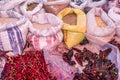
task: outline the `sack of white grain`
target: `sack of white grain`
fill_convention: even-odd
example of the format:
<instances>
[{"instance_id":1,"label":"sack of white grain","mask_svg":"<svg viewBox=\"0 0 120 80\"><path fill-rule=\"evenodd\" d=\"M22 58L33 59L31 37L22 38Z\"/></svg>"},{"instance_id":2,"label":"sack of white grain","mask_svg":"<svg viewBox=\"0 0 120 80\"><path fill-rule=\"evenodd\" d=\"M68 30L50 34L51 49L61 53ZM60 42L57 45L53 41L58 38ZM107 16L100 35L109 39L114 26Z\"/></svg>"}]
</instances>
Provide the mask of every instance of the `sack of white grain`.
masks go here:
<instances>
[{"instance_id":1,"label":"sack of white grain","mask_svg":"<svg viewBox=\"0 0 120 80\"><path fill-rule=\"evenodd\" d=\"M1 15L0 20L0 50L5 51L13 51L14 55L21 54L23 50L26 43L26 38L28 31L28 27L30 22L24 17L18 13L13 11L0 11L0 17Z\"/></svg>"},{"instance_id":2,"label":"sack of white grain","mask_svg":"<svg viewBox=\"0 0 120 80\"><path fill-rule=\"evenodd\" d=\"M28 39L32 45L33 45L36 50L46 49L50 50L48 49L53 49L61 42L62 42L63 35L61 31L62 23L62 22L59 18L52 14L48 13L42 13L44 14L40 14L36 16L33 16L31 21L32 23L31 27L29 27L31 33L28 35Z\"/></svg>"},{"instance_id":3,"label":"sack of white grain","mask_svg":"<svg viewBox=\"0 0 120 80\"><path fill-rule=\"evenodd\" d=\"M115 24L114 23L102 9L103 8L94 8L90 10L87 14L87 33L92 35L95 36L95 37L100 39L106 42L109 42L112 38L115 33Z\"/></svg>"},{"instance_id":4,"label":"sack of white grain","mask_svg":"<svg viewBox=\"0 0 120 80\"><path fill-rule=\"evenodd\" d=\"M86 7L88 0L71 0L70 5L75 8L78 9L84 10L85 6Z\"/></svg>"},{"instance_id":5,"label":"sack of white grain","mask_svg":"<svg viewBox=\"0 0 120 80\"><path fill-rule=\"evenodd\" d=\"M43 4L42 0L27 0L26 2L21 5L23 6L20 6L21 13L25 16L31 19L33 15L37 14L35 13L40 13L45 11L42 9Z\"/></svg>"},{"instance_id":6,"label":"sack of white grain","mask_svg":"<svg viewBox=\"0 0 120 80\"><path fill-rule=\"evenodd\" d=\"M109 10L108 14L111 19L115 22L116 28L116 32L117 36L119 36L120 38L120 13L119 15L120 11L120 8L114 7L113 7Z\"/></svg>"}]
</instances>

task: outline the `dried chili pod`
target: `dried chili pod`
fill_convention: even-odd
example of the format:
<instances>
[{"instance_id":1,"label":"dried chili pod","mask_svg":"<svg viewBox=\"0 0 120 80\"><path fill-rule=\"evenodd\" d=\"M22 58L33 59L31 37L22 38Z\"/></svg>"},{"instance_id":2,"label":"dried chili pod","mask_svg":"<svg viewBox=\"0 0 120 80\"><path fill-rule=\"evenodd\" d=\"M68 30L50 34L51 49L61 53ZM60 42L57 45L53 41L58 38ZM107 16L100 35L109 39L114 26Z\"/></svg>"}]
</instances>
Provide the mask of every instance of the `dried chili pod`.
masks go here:
<instances>
[{"instance_id":1,"label":"dried chili pod","mask_svg":"<svg viewBox=\"0 0 120 80\"><path fill-rule=\"evenodd\" d=\"M74 50L79 53L81 53L81 50L80 50L76 48L71 48Z\"/></svg>"},{"instance_id":2,"label":"dried chili pod","mask_svg":"<svg viewBox=\"0 0 120 80\"><path fill-rule=\"evenodd\" d=\"M105 59L109 54L112 50L113 49L109 48L103 51L100 51L99 56L100 58Z\"/></svg>"},{"instance_id":3,"label":"dried chili pod","mask_svg":"<svg viewBox=\"0 0 120 80\"><path fill-rule=\"evenodd\" d=\"M82 63L83 59L83 55L82 57L79 53L76 53L74 56L76 60L78 63L79 64L82 66L83 66L83 61Z\"/></svg>"}]
</instances>

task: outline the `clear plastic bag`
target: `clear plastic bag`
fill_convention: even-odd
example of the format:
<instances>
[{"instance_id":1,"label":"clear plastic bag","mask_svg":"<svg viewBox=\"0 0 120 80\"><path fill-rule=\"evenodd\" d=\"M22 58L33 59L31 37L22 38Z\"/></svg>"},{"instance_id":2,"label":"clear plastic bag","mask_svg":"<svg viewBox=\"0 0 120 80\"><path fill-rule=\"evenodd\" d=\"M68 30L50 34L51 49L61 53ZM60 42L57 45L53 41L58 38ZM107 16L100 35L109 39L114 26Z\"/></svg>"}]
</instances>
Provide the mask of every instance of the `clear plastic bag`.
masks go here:
<instances>
[{"instance_id":1,"label":"clear plastic bag","mask_svg":"<svg viewBox=\"0 0 120 80\"><path fill-rule=\"evenodd\" d=\"M72 80L74 76L74 74L76 71L74 67L72 67L69 65L64 61L63 60L61 55L56 51L51 51L53 52L48 51L44 51L44 54L45 60L48 65L48 69L52 75L56 77L57 79L58 80Z\"/></svg>"}]
</instances>

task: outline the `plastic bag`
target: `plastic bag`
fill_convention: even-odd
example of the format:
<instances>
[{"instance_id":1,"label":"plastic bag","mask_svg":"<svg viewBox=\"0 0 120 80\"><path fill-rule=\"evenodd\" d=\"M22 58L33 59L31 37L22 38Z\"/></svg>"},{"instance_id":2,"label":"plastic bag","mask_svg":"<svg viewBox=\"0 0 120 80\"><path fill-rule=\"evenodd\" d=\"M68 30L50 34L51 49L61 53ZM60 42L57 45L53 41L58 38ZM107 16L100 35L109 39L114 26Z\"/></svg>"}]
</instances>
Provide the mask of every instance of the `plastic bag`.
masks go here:
<instances>
[{"instance_id":1,"label":"plastic bag","mask_svg":"<svg viewBox=\"0 0 120 80\"><path fill-rule=\"evenodd\" d=\"M84 10L85 6L86 7L88 0L74 0L70 2L70 5L75 8L78 9Z\"/></svg>"},{"instance_id":2,"label":"plastic bag","mask_svg":"<svg viewBox=\"0 0 120 80\"><path fill-rule=\"evenodd\" d=\"M58 15L59 18L63 20L64 16L69 15L67 14L73 13L77 16L76 25L73 25L63 22L63 25L62 29L64 34L64 41L68 48L70 48L76 45L81 42L84 38L84 34L86 31L86 16L84 12L80 10L72 8L65 8L65 9L61 11ZM67 19L71 20L68 18L67 18Z\"/></svg>"},{"instance_id":3,"label":"plastic bag","mask_svg":"<svg viewBox=\"0 0 120 80\"><path fill-rule=\"evenodd\" d=\"M54 0L56 1L43 0L44 7L47 12L50 13L57 14L62 10L68 6L69 6L70 0Z\"/></svg>"},{"instance_id":4,"label":"plastic bag","mask_svg":"<svg viewBox=\"0 0 120 80\"><path fill-rule=\"evenodd\" d=\"M114 23L108 16L101 8L94 8L90 10L87 14L87 33L92 35L104 41L109 42L112 38L115 33L115 24ZM94 18L99 17L101 18L103 22L102 23L104 22L106 25L107 26L98 26L96 19Z\"/></svg>"},{"instance_id":5,"label":"plastic bag","mask_svg":"<svg viewBox=\"0 0 120 80\"><path fill-rule=\"evenodd\" d=\"M3 0L3 2L0 6L0 10L5 11L9 10L14 8L20 4L26 1L27 0Z\"/></svg>"},{"instance_id":6,"label":"plastic bag","mask_svg":"<svg viewBox=\"0 0 120 80\"><path fill-rule=\"evenodd\" d=\"M63 60L61 55L58 55L60 54L56 51L51 51L53 52L47 51L45 49L44 54L45 60L48 65L48 69L52 75L53 77L54 75L57 79L58 80L72 80L74 76L75 71L76 72L75 68L70 66L64 61Z\"/></svg>"},{"instance_id":7,"label":"plastic bag","mask_svg":"<svg viewBox=\"0 0 120 80\"><path fill-rule=\"evenodd\" d=\"M29 36L28 34L28 38L30 42L34 47L36 50L47 49L55 48L55 46L57 46L61 41L62 43L63 35L61 31L62 23L62 22L59 18L54 15L49 13L44 13L46 14L40 14L36 16L33 16L31 22L32 20L32 24L31 27L29 27L31 33L30 34ZM38 26L37 27L37 28L34 27Z\"/></svg>"},{"instance_id":8,"label":"plastic bag","mask_svg":"<svg viewBox=\"0 0 120 80\"><path fill-rule=\"evenodd\" d=\"M42 9L43 4L41 0L27 0L24 4L23 3L21 7L20 5L20 9L23 15L31 19L34 14L35 16L35 14L40 12L40 13L45 11Z\"/></svg>"},{"instance_id":9,"label":"plastic bag","mask_svg":"<svg viewBox=\"0 0 120 80\"><path fill-rule=\"evenodd\" d=\"M120 16L119 11L120 13L120 8L114 7L113 7L109 10L108 14L111 19L115 22L116 26L116 33L120 38Z\"/></svg>"},{"instance_id":10,"label":"plastic bag","mask_svg":"<svg viewBox=\"0 0 120 80\"><path fill-rule=\"evenodd\" d=\"M28 31L28 27L30 23L31 22L24 17L16 12L10 11L0 11L1 14L0 15L1 16L0 21L0 50L5 51L11 51L15 54L13 55L21 54L23 50L26 43L26 39Z\"/></svg>"}]
</instances>

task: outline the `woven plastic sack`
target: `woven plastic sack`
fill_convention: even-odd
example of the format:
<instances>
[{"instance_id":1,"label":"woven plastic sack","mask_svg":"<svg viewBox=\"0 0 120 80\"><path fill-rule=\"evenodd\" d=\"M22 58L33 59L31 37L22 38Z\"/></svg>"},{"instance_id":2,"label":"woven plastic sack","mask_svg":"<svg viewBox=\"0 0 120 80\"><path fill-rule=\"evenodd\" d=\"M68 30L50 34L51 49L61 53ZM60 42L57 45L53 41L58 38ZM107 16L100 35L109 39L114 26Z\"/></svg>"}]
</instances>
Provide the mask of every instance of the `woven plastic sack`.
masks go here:
<instances>
[{"instance_id":1,"label":"woven plastic sack","mask_svg":"<svg viewBox=\"0 0 120 80\"><path fill-rule=\"evenodd\" d=\"M107 42L109 42L112 38L115 33L115 24L114 23L109 17L102 9L103 8L94 8L90 10L87 14L87 33L92 35L95 36L95 37ZM103 26L99 26L96 19L96 16L101 18L103 22L100 22L100 24L106 23L105 24L105 26L101 25Z\"/></svg>"},{"instance_id":2,"label":"woven plastic sack","mask_svg":"<svg viewBox=\"0 0 120 80\"><path fill-rule=\"evenodd\" d=\"M58 15L59 18L61 19L65 18L63 17L71 13L75 13L77 17L77 24L75 25L71 25L63 22L62 30L63 30L64 37L64 41L68 48L70 48L80 43L84 38L84 34L86 31L86 16L84 12L80 10L72 8L65 8L65 9L61 11Z\"/></svg>"},{"instance_id":3,"label":"woven plastic sack","mask_svg":"<svg viewBox=\"0 0 120 80\"><path fill-rule=\"evenodd\" d=\"M76 72L75 68L67 64L62 58L62 57L59 52L55 51L50 52L52 51L44 51L44 54L45 60L48 65L48 68L49 72L53 75L51 76L55 76L57 79L58 80L73 80L74 74Z\"/></svg>"},{"instance_id":4,"label":"woven plastic sack","mask_svg":"<svg viewBox=\"0 0 120 80\"><path fill-rule=\"evenodd\" d=\"M47 0L43 0L44 7L47 12L49 13L58 14L60 11L69 6L70 0L52 0L54 1Z\"/></svg>"},{"instance_id":5,"label":"woven plastic sack","mask_svg":"<svg viewBox=\"0 0 120 80\"><path fill-rule=\"evenodd\" d=\"M11 51L15 54L13 55L21 54L23 50L26 43L26 39L28 31L28 27L30 23L26 18L16 12L10 11L0 11L0 17L1 15L0 22L0 50L5 51Z\"/></svg>"},{"instance_id":6,"label":"woven plastic sack","mask_svg":"<svg viewBox=\"0 0 120 80\"><path fill-rule=\"evenodd\" d=\"M120 13L120 8L114 7L113 7L109 10L108 14L111 19L115 22L116 28L116 33L120 38L120 16L119 11Z\"/></svg>"},{"instance_id":7,"label":"woven plastic sack","mask_svg":"<svg viewBox=\"0 0 120 80\"><path fill-rule=\"evenodd\" d=\"M91 7L91 8L95 7L99 7L104 5L107 1L108 0L97 0L99 1L88 0L87 7Z\"/></svg>"},{"instance_id":8,"label":"woven plastic sack","mask_svg":"<svg viewBox=\"0 0 120 80\"><path fill-rule=\"evenodd\" d=\"M43 6L42 0L27 0L25 3L24 2L20 8L21 11L23 15L31 19L33 15L37 14L35 13L43 12L42 6Z\"/></svg>"},{"instance_id":9,"label":"woven plastic sack","mask_svg":"<svg viewBox=\"0 0 120 80\"><path fill-rule=\"evenodd\" d=\"M84 9L87 5L88 0L74 0L70 2L70 5L75 8L78 9L84 10Z\"/></svg>"},{"instance_id":10,"label":"woven plastic sack","mask_svg":"<svg viewBox=\"0 0 120 80\"><path fill-rule=\"evenodd\" d=\"M3 0L2 4L0 6L0 10L4 11L11 10L14 8L15 10L15 7L26 1L27 0ZM17 9L18 9L18 8L17 7Z\"/></svg>"},{"instance_id":11,"label":"woven plastic sack","mask_svg":"<svg viewBox=\"0 0 120 80\"><path fill-rule=\"evenodd\" d=\"M62 22L59 18L54 15L49 13L44 13L46 14L42 13L44 14L40 14L36 16L33 16L32 20L31 20L33 24L30 28L29 26L29 28L31 33L28 35L28 38L31 44L33 45L36 50L46 49L50 49L52 48L54 49L61 41L62 43L63 35L61 31L62 23ZM35 26L34 23L39 23L36 25L40 28L44 28L43 29L39 29L35 28L36 24ZM48 26L50 27L46 27L46 24L48 23L52 24Z\"/></svg>"}]
</instances>

